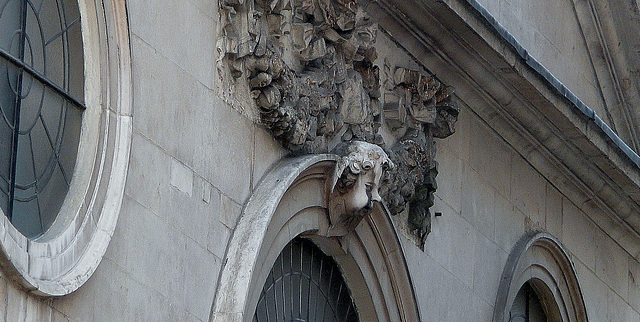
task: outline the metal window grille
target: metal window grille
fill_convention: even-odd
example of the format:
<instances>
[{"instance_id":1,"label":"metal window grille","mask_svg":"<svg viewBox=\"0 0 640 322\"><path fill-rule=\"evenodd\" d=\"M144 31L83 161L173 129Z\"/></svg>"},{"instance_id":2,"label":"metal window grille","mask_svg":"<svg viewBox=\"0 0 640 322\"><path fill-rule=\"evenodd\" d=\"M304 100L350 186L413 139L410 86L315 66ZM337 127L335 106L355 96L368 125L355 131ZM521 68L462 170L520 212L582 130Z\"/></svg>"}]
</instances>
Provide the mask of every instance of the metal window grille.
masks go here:
<instances>
[{"instance_id":1,"label":"metal window grille","mask_svg":"<svg viewBox=\"0 0 640 322\"><path fill-rule=\"evenodd\" d=\"M326 255L311 241L301 238L295 238L287 245L276 260L268 276L258 302L254 318L254 322L280 321L358 321L358 314L350 293L337 264L331 257Z\"/></svg>"}]
</instances>

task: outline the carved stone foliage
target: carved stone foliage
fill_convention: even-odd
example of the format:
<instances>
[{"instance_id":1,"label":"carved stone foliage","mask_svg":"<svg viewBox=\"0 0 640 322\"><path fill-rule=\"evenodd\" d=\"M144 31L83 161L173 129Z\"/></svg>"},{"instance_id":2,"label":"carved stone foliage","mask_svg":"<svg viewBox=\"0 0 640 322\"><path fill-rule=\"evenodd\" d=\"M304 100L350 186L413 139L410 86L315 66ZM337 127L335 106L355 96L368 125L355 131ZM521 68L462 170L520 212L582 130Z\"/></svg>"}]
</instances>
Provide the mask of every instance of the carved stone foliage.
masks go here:
<instances>
[{"instance_id":1,"label":"carved stone foliage","mask_svg":"<svg viewBox=\"0 0 640 322\"><path fill-rule=\"evenodd\" d=\"M387 91L385 95L384 114L385 121L391 129L406 127L410 129L420 131L424 126L428 127L432 137L445 138L454 133L454 127L459 110L453 98L454 87L442 85L433 75L424 75L418 71L400 67L396 68L392 71L387 61L384 66L386 77L385 87Z\"/></svg>"},{"instance_id":2,"label":"carved stone foliage","mask_svg":"<svg viewBox=\"0 0 640 322\"><path fill-rule=\"evenodd\" d=\"M453 100L453 88L442 84L432 76L401 67L393 69L386 63L384 68L386 77L385 87L386 91L383 115L386 123L391 129L401 130L402 136L391 149L388 156L398 166L386 174L382 183L381 193L392 214L402 213L408 208L406 228L418 246L423 248L425 238L431 230L431 216L429 209L434 204L434 194L437 188L436 179L438 172L436 158L436 144L434 138L444 138L454 133L454 127L458 115L459 109Z\"/></svg>"},{"instance_id":3,"label":"carved stone foliage","mask_svg":"<svg viewBox=\"0 0 640 322\"><path fill-rule=\"evenodd\" d=\"M384 66L385 86L381 87L379 67L374 64L377 58L375 44L378 25L370 20L354 0L222 0L221 7L226 14L222 19L223 31L218 46L232 76L239 82L246 82L260 114L260 121L282 145L296 154L325 153L344 142L363 141L354 145L354 149L362 149L364 142L374 144L384 157L379 166L395 164L395 168L386 172L382 177L361 181L374 182L393 215L402 214L407 217L404 228L420 247L424 244L424 239L430 230L430 216L428 208L433 205L433 194L436 188L435 138L445 138L453 133L458 111L452 96L453 88L441 84L435 77L410 69ZM346 207L343 212L357 225L363 215L350 208L349 194L353 185L360 184L362 175L349 166L341 170L332 188L331 208ZM386 144L380 130L384 126L393 136ZM350 230L350 224L342 224L343 229ZM345 233L336 227L335 235ZM362 173L382 173L368 170ZM341 148L334 152L347 151Z\"/></svg>"},{"instance_id":4,"label":"carved stone foliage","mask_svg":"<svg viewBox=\"0 0 640 322\"><path fill-rule=\"evenodd\" d=\"M284 0L264 1L258 0L252 4L242 5L227 1L227 11L235 13L225 28L225 47L231 62L232 73L237 77L246 76L261 115L261 121L284 146L300 153L328 152L329 146L341 141L359 140L382 143L382 139L377 133L380 123L380 95L379 68L372 63L377 57L374 45L377 26L360 10L355 1L343 0ZM246 28L242 23L244 19L237 16L238 11L253 18ZM249 37L240 36L245 31Z\"/></svg>"}]
</instances>

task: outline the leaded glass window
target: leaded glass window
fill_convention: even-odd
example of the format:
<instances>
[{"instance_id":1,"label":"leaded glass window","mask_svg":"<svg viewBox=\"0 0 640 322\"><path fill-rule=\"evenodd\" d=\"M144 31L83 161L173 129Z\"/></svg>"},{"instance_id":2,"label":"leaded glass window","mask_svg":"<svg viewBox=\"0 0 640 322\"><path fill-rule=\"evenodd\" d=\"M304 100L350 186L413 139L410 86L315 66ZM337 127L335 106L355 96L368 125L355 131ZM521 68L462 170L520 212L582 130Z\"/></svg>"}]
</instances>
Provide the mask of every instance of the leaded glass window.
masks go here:
<instances>
[{"instance_id":1,"label":"leaded glass window","mask_svg":"<svg viewBox=\"0 0 640 322\"><path fill-rule=\"evenodd\" d=\"M311 241L301 238L295 238L284 248L275 262L268 276L259 299L253 321L259 322L273 321L358 321L358 315L348 287L345 282L339 267L332 257L325 254Z\"/></svg>"},{"instance_id":2,"label":"leaded glass window","mask_svg":"<svg viewBox=\"0 0 640 322\"><path fill-rule=\"evenodd\" d=\"M84 90L84 64L79 10L76 0L0 0L0 208L16 228L27 237L33 238L42 234L52 225L68 191L76 160L82 118Z\"/></svg>"}]
</instances>

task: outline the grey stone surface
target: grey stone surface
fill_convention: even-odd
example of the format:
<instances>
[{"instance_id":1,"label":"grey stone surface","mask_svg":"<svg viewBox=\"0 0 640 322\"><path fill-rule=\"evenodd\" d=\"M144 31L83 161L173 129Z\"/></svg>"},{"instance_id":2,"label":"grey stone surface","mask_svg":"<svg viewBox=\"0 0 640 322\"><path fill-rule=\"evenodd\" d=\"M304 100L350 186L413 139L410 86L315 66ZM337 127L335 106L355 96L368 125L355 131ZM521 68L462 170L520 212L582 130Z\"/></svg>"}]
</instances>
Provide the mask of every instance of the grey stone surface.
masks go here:
<instances>
[{"instance_id":1,"label":"grey stone surface","mask_svg":"<svg viewBox=\"0 0 640 322\"><path fill-rule=\"evenodd\" d=\"M134 35L131 40L132 46L134 80L139 80L134 82L134 104L134 131L141 133L152 141L161 146L169 153L186 164L193 165L197 144L203 144L204 134L200 123L210 119L202 114L211 115L212 103L212 92L204 85L174 62L170 60L159 51ZM134 59L138 56L145 59Z\"/></svg>"},{"instance_id":2,"label":"grey stone surface","mask_svg":"<svg viewBox=\"0 0 640 322\"><path fill-rule=\"evenodd\" d=\"M157 214L162 214L162 210L165 206L165 199L162 197L170 195L170 187L167 180L170 172L171 157L162 150L147 138L139 134L134 134L132 142L132 150L125 193L150 210ZM147 171L152 168L154 171Z\"/></svg>"},{"instance_id":3,"label":"grey stone surface","mask_svg":"<svg viewBox=\"0 0 640 322\"><path fill-rule=\"evenodd\" d=\"M483 4L529 52L591 107L595 108L602 105L602 101L598 94L598 90L593 82L595 76L571 2L567 1L541 1L531 2L524 0L479 0Z\"/></svg>"},{"instance_id":4,"label":"grey stone surface","mask_svg":"<svg viewBox=\"0 0 640 322\"><path fill-rule=\"evenodd\" d=\"M460 131L468 131L467 137L470 140L466 143L469 147L469 166L479 174L481 179L493 186L500 194L506 197L511 195L512 189L511 184L518 177L513 177L518 174L513 172L517 167L512 165L513 153L509 146L498 135L479 119L471 117L472 120L468 121L469 128Z\"/></svg>"},{"instance_id":5,"label":"grey stone surface","mask_svg":"<svg viewBox=\"0 0 640 322\"><path fill-rule=\"evenodd\" d=\"M637 260L633 258L629 258L628 262L628 266L629 270L628 273L628 283L629 303L635 310L640 312L640 264Z\"/></svg>"},{"instance_id":6,"label":"grey stone surface","mask_svg":"<svg viewBox=\"0 0 640 322\"><path fill-rule=\"evenodd\" d=\"M71 320L66 316L60 312L54 309L52 310L51 321L54 322L67 322Z\"/></svg>"},{"instance_id":7,"label":"grey stone surface","mask_svg":"<svg viewBox=\"0 0 640 322\"><path fill-rule=\"evenodd\" d=\"M481 235L477 235L475 243L474 252L473 289L476 294L497 294L500 277L507 259L508 253L503 250L495 243L489 239Z\"/></svg>"},{"instance_id":8,"label":"grey stone surface","mask_svg":"<svg viewBox=\"0 0 640 322\"><path fill-rule=\"evenodd\" d=\"M424 278L414 281L414 285L418 302L421 307L421 317L423 321L460 321L473 320L483 315L481 311L487 310L487 306L477 303L472 299L476 296L471 288L451 273L446 267L441 265L433 258L420 252L409 240L403 245L412 247L415 251L408 247L406 254L409 266L411 271L427 271L432 272L432 278ZM431 234L427 240L427 245L429 239L433 236Z\"/></svg>"},{"instance_id":9,"label":"grey stone surface","mask_svg":"<svg viewBox=\"0 0 640 322\"><path fill-rule=\"evenodd\" d=\"M622 298L618 294L612 290L609 290L607 298L607 321L636 321L640 318L640 314L635 310Z\"/></svg>"},{"instance_id":10,"label":"grey stone surface","mask_svg":"<svg viewBox=\"0 0 640 322\"><path fill-rule=\"evenodd\" d=\"M517 157L513 158L512 169L512 175L510 199L518 209L528 217L531 221L544 224L545 208L546 181L528 164L526 160Z\"/></svg>"},{"instance_id":11,"label":"grey stone surface","mask_svg":"<svg viewBox=\"0 0 640 322\"><path fill-rule=\"evenodd\" d=\"M254 125L254 150L255 152L253 158L254 161L252 169L252 189L254 189L270 168L288 153L264 128L258 125Z\"/></svg>"},{"instance_id":12,"label":"grey stone surface","mask_svg":"<svg viewBox=\"0 0 640 322\"><path fill-rule=\"evenodd\" d=\"M239 202L243 202L250 190L245 183L250 179L253 138L251 131L244 130L253 126L251 122L225 105L221 100L215 98L213 92L200 82L139 38L132 37L132 50L146 59L134 60L134 75L145 81L135 82L134 91L135 97L147 98L136 100L136 121L133 128L169 154L192 169L198 174L229 195L233 195ZM222 168L232 171L213 171Z\"/></svg>"},{"instance_id":13,"label":"grey stone surface","mask_svg":"<svg viewBox=\"0 0 640 322\"><path fill-rule=\"evenodd\" d=\"M439 140L437 144L438 146L438 158L443 154L451 154L461 159L466 161L470 160L470 151L471 147L470 142L473 133L470 129L477 126L477 120L473 111L466 105L464 101L459 101L460 111L458 118L456 133L445 140ZM386 40L386 37L380 37ZM399 56L399 52L395 55Z\"/></svg>"},{"instance_id":14,"label":"grey stone surface","mask_svg":"<svg viewBox=\"0 0 640 322\"><path fill-rule=\"evenodd\" d=\"M250 184L252 159L254 142L253 136L250 130L253 124L248 119L229 107L220 100L213 98L206 117L202 115L196 116L195 128L206 128L210 130L204 132L202 145L209 148L203 149L196 155L194 163L194 170L209 181L219 190L240 204L244 204L251 190Z\"/></svg>"},{"instance_id":15,"label":"grey stone surface","mask_svg":"<svg viewBox=\"0 0 640 322\"><path fill-rule=\"evenodd\" d=\"M546 212L545 221L545 229L554 236L562 240L562 229L563 219L562 202L563 196L553 187L548 182L546 186L545 205Z\"/></svg>"},{"instance_id":16,"label":"grey stone surface","mask_svg":"<svg viewBox=\"0 0 640 322\"><path fill-rule=\"evenodd\" d=\"M581 261L594 271L596 264L596 245L593 238L596 234L596 228L592 222L587 217L583 215L577 207L567 200L563 198L563 224L562 241L573 255L574 254Z\"/></svg>"},{"instance_id":17,"label":"grey stone surface","mask_svg":"<svg viewBox=\"0 0 640 322\"><path fill-rule=\"evenodd\" d=\"M209 251L219 259L224 258L225 250L226 250L231 233L231 230L219 221L211 220L209 223L209 228L207 250Z\"/></svg>"},{"instance_id":18,"label":"grey stone surface","mask_svg":"<svg viewBox=\"0 0 640 322\"><path fill-rule=\"evenodd\" d=\"M446 180L442 180L438 182L438 189L435 194L437 198L441 200L454 210L455 212L460 213L462 205L462 192L464 189L463 180L469 171L466 160L456 157L454 153L451 153L447 150L441 149L437 159L440 173L446 174Z\"/></svg>"},{"instance_id":19,"label":"grey stone surface","mask_svg":"<svg viewBox=\"0 0 640 322\"><path fill-rule=\"evenodd\" d=\"M462 206L461 215L481 233L492 240L495 238L496 222L496 215L497 213L495 200L496 190L483 181L475 170L467 168L464 173L464 177L462 185L462 196L461 200Z\"/></svg>"},{"instance_id":20,"label":"grey stone surface","mask_svg":"<svg viewBox=\"0 0 640 322\"><path fill-rule=\"evenodd\" d=\"M608 292L609 288L595 274L595 273L588 268L580 261L574 258L573 260L577 277L582 287L583 296L587 310L587 314L590 321L608 321L607 316L608 312L607 305Z\"/></svg>"},{"instance_id":21,"label":"grey stone surface","mask_svg":"<svg viewBox=\"0 0 640 322\"><path fill-rule=\"evenodd\" d=\"M432 231L425 243L425 254L442 266L451 274L469 288L473 286L473 274L475 261L471 260L474 256L475 251L474 246L478 232L468 221L445 205L440 204L436 202L434 212L443 212L443 216L434 218L432 227ZM417 256L416 260L420 260L421 256Z\"/></svg>"},{"instance_id":22,"label":"grey stone surface","mask_svg":"<svg viewBox=\"0 0 640 322\"><path fill-rule=\"evenodd\" d=\"M151 320L162 321L193 320L206 321L206 319L198 318L186 311L180 306L172 303L172 299L152 289L134 278L111 260L105 260L92 279L90 279L86 286L69 296L56 300L53 304L56 309L67 312L67 317L59 313L54 315L61 319L80 320L109 321L120 320L118 321ZM83 302L86 307L77 305Z\"/></svg>"},{"instance_id":23,"label":"grey stone surface","mask_svg":"<svg viewBox=\"0 0 640 322\"><path fill-rule=\"evenodd\" d=\"M200 176L194 176L194 190L191 196L176 190L169 190L170 194L162 197L167 203L159 215L164 218L178 231L190 238L202 247L206 247L208 243L208 236L209 232L207 223L215 222L219 213L219 202L216 200L212 200L208 203L203 200L200 196L204 193L203 187L211 187L210 183L206 181Z\"/></svg>"},{"instance_id":24,"label":"grey stone surface","mask_svg":"<svg viewBox=\"0 0 640 322\"><path fill-rule=\"evenodd\" d=\"M200 82L209 88L213 88L214 68L214 49L217 17L211 17L211 10L215 2L205 3L201 1L178 2L169 0L157 1L143 1L128 2L128 14L136 19L130 19L130 29L134 39L138 37L173 63L179 65L182 70L196 78ZM141 53L133 50L133 57L134 63L143 61L150 57L141 55ZM160 69L165 65L159 65ZM136 69L134 65L134 73Z\"/></svg>"},{"instance_id":25,"label":"grey stone surface","mask_svg":"<svg viewBox=\"0 0 640 322\"><path fill-rule=\"evenodd\" d=\"M251 101L236 101L247 113L216 96L221 83L216 80L214 43L220 17L216 1L194 0L185 1L127 1L131 26L134 84L134 132L124 203L113 239L95 275L74 294L49 300L25 294L4 276L0 277L0 317L10 321L33 320L124 320L208 321L221 266L243 206L258 183L287 152L250 116ZM432 218L432 231L426 240L424 253L402 235L401 238L424 321L490 321L500 276L506 259L515 242L528 230L544 230L559 238L572 257L591 321L637 321L640 308L640 264L618 244L619 235L608 235L586 213L594 210L596 202L581 204L574 193L548 181L546 169L517 147L531 142L506 140L475 113L484 107L462 107L456 134L438 143L439 185L432 211L443 214ZM486 0L481 1L559 78L597 110L600 100L568 2ZM388 34L378 40L380 56L389 56L394 64L417 70L423 67L419 57L414 59L395 44ZM508 105L507 97L494 97L500 102ZM435 53L422 51L429 60ZM374 61L382 67L383 57ZM585 201L592 196L578 195Z\"/></svg>"},{"instance_id":26,"label":"grey stone surface","mask_svg":"<svg viewBox=\"0 0 640 322\"><path fill-rule=\"evenodd\" d=\"M27 297L25 321L50 321L52 318L53 311L50 306L50 301L43 301L38 298L34 297Z\"/></svg>"},{"instance_id":27,"label":"grey stone surface","mask_svg":"<svg viewBox=\"0 0 640 322\"><path fill-rule=\"evenodd\" d=\"M596 258L595 269L596 275L603 281L620 297L627 299L629 295L629 260L630 256L614 242L615 241L598 229L592 242L596 244Z\"/></svg>"},{"instance_id":28,"label":"grey stone surface","mask_svg":"<svg viewBox=\"0 0 640 322\"><path fill-rule=\"evenodd\" d=\"M20 290L12 283L7 283L7 300L5 308L6 320L21 321L25 320L26 316L27 304L27 295Z\"/></svg>"},{"instance_id":29,"label":"grey stone surface","mask_svg":"<svg viewBox=\"0 0 640 322\"><path fill-rule=\"evenodd\" d=\"M194 175L192 171L178 160L172 159L170 169L170 185L174 188L186 194L191 198L193 191L194 179Z\"/></svg>"},{"instance_id":30,"label":"grey stone surface","mask_svg":"<svg viewBox=\"0 0 640 322\"><path fill-rule=\"evenodd\" d=\"M525 230L524 225L524 220L525 216L512 204L504 197L497 193L495 196L495 220L496 224L495 233L496 242L504 252L509 252L517 240L519 240L524 233Z\"/></svg>"},{"instance_id":31,"label":"grey stone surface","mask_svg":"<svg viewBox=\"0 0 640 322\"><path fill-rule=\"evenodd\" d=\"M492 319L493 307L494 299L486 296L482 294L474 294L473 301L473 308L472 315L470 315L470 318L479 320L480 321L489 321Z\"/></svg>"},{"instance_id":32,"label":"grey stone surface","mask_svg":"<svg viewBox=\"0 0 640 322\"><path fill-rule=\"evenodd\" d=\"M187 218L173 218L168 222L129 197L125 197L121 221L116 232L114 242L107 253L106 258L112 259L114 264L130 279L143 286L147 292L157 293L166 299L162 300L188 312L201 320L207 320L220 266L220 260L206 248L206 244L202 245L189 236L194 232L183 232L175 226L181 221L191 221ZM204 237L207 238L208 231L205 224ZM137 245L132 247L124 245Z\"/></svg>"},{"instance_id":33,"label":"grey stone surface","mask_svg":"<svg viewBox=\"0 0 640 322\"><path fill-rule=\"evenodd\" d=\"M234 230L237 220L241 213L243 207L229 197L222 193L219 193L219 206L218 210L220 222L224 225L229 229Z\"/></svg>"}]
</instances>

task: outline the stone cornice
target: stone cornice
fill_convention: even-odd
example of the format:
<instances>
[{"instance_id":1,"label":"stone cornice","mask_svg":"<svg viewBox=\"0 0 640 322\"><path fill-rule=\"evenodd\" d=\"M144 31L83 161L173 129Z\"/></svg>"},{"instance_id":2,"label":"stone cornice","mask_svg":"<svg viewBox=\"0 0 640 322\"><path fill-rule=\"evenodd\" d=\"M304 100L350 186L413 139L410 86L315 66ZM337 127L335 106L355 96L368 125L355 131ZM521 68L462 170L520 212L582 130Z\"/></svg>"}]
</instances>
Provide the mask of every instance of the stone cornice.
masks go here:
<instances>
[{"instance_id":1,"label":"stone cornice","mask_svg":"<svg viewBox=\"0 0 640 322\"><path fill-rule=\"evenodd\" d=\"M640 251L638 240L640 228L640 171L636 153L628 153L596 115L589 115L577 98L551 82L549 77L535 68L535 61L527 61L517 47L500 33L495 24L466 0L420 1L380 0L363 5L384 30L389 33L444 83L455 84L459 100L471 102L470 109L502 136L525 159L570 200L584 210L597 225L612 237L633 256L637 257Z\"/></svg>"}]
</instances>

